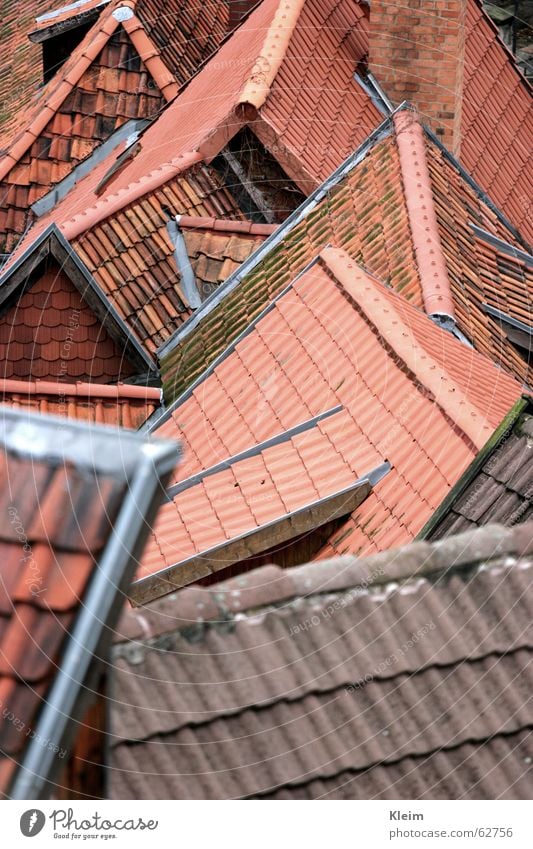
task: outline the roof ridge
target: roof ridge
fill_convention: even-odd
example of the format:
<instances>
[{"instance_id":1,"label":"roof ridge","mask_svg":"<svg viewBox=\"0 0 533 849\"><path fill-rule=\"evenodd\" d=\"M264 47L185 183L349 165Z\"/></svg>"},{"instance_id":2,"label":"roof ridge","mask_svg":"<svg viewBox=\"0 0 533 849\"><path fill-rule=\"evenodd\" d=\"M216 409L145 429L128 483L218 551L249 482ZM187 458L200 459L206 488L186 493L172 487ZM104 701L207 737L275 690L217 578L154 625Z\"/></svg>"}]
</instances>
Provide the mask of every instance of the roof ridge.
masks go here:
<instances>
[{"instance_id":1,"label":"roof ridge","mask_svg":"<svg viewBox=\"0 0 533 849\"><path fill-rule=\"evenodd\" d=\"M131 400L136 398L146 400L160 401L162 391L157 387L145 386L120 382L116 384L101 384L94 382L77 381L73 383L47 380L24 380L12 378L8 378L0 380L0 396L11 393L24 395L41 394L94 398L127 399Z\"/></svg>"},{"instance_id":2,"label":"roof ridge","mask_svg":"<svg viewBox=\"0 0 533 849\"><path fill-rule=\"evenodd\" d=\"M401 547L362 558L347 555L309 563L289 569L269 564L207 587L190 585L159 601L151 607L129 608L125 611L115 638L116 643L154 638L162 634L189 628L199 622L207 623L289 602L291 599L337 593L359 593L371 588L422 579L436 578L451 572L463 571L508 555L519 556L533 553L533 521L508 528L495 524L472 530L435 542L415 541Z\"/></svg>"},{"instance_id":3,"label":"roof ridge","mask_svg":"<svg viewBox=\"0 0 533 849\"><path fill-rule=\"evenodd\" d=\"M212 230L224 232L234 232L245 233L253 235L270 235L278 229L278 224L272 224L258 223L248 220L222 218L187 215L176 215L176 221L180 228L202 230Z\"/></svg>"},{"instance_id":4,"label":"roof ridge","mask_svg":"<svg viewBox=\"0 0 533 849\"><path fill-rule=\"evenodd\" d=\"M381 336L391 347L407 367L435 398L438 405L461 430L475 446L479 450L494 430L483 413L455 384L444 390L449 377L440 364L414 339L410 328L403 317L391 303L391 297L399 298L402 304L408 303L392 290L387 290L359 266L344 250L327 247L320 253L320 259L339 281L345 290L376 328ZM430 323L435 333L447 332ZM368 297L370 288L375 297Z\"/></svg>"},{"instance_id":5,"label":"roof ridge","mask_svg":"<svg viewBox=\"0 0 533 849\"><path fill-rule=\"evenodd\" d=\"M167 67L161 58L160 52L153 40L148 34L141 20L134 11L132 16L122 21L123 27L128 34L137 52L167 101L173 100L177 95L180 88L174 76ZM135 9L135 0L130 1Z\"/></svg>"},{"instance_id":6,"label":"roof ridge","mask_svg":"<svg viewBox=\"0 0 533 849\"><path fill-rule=\"evenodd\" d=\"M306 0L280 0L277 10L268 29L259 55L256 59L249 75L245 81L238 99L238 104L242 106L249 105L259 109L263 106L270 93L271 87L281 66L298 20Z\"/></svg>"},{"instance_id":7,"label":"roof ridge","mask_svg":"<svg viewBox=\"0 0 533 849\"><path fill-rule=\"evenodd\" d=\"M424 133L417 114L414 110L404 109L393 114L393 118L399 155L401 175L409 221L418 268L425 310L428 315L440 314L455 319L453 297L440 237L433 196L431 178L427 163Z\"/></svg>"},{"instance_id":8,"label":"roof ridge","mask_svg":"<svg viewBox=\"0 0 533 849\"><path fill-rule=\"evenodd\" d=\"M26 152L30 146L44 129L68 95L78 83L82 75L94 60L119 25L120 19L113 16L116 6L134 9L134 0L116 0L115 4L111 3L106 8L71 56L79 55L72 69L67 68L58 80L52 78L51 83L56 82L45 97L44 103L35 104L39 109L19 136L15 138L9 148L0 161L0 181L4 178Z\"/></svg>"}]
</instances>

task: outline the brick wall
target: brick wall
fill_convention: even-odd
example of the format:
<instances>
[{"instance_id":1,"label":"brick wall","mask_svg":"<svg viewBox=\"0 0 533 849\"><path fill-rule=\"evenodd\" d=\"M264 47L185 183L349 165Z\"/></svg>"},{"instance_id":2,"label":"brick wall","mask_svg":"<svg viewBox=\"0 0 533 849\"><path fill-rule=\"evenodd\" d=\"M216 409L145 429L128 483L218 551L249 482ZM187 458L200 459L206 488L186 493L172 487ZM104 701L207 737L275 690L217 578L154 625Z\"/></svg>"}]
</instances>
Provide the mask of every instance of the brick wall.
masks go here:
<instances>
[{"instance_id":1,"label":"brick wall","mask_svg":"<svg viewBox=\"0 0 533 849\"><path fill-rule=\"evenodd\" d=\"M417 107L426 121L453 153L459 153L463 71L466 0L394 0L390 3L383 0L372 0L370 15L369 67L393 103L398 104L406 99Z\"/></svg>"}]
</instances>

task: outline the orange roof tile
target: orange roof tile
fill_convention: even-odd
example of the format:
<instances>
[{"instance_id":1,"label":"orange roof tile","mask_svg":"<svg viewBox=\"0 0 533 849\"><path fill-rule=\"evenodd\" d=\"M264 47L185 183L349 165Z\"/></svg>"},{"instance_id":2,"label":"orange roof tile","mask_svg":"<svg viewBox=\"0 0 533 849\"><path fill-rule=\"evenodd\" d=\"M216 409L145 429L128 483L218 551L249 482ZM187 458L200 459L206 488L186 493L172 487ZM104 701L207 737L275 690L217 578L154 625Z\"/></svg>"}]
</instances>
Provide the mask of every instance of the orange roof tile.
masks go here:
<instances>
[{"instance_id":1,"label":"orange roof tile","mask_svg":"<svg viewBox=\"0 0 533 849\"><path fill-rule=\"evenodd\" d=\"M138 578L143 580L163 568L173 567L171 583L196 579L203 562L204 574L228 564L224 554L229 542L321 498L330 497L389 460L392 470L354 512L343 545L353 552L367 552L413 538L520 394L520 386L480 355L458 342L405 300L363 271L344 250L324 247L318 260L293 280L276 301L174 407L155 431L161 436L178 435L184 444L184 462L176 482L178 490L172 504L163 507ZM316 426L287 440L283 433L339 405L343 409L320 420ZM256 446L253 459L229 459ZM280 434L277 444L262 449L260 444ZM223 468L207 476L204 472L220 462Z\"/></svg>"},{"instance_id":2,"label":"orange roof tile","mask_svg":"<svg viewBox=\"0 0 533 849\"><path fill-rule=\"evenodd\" d=\"M100 424L114 425L127 428L138 429L159 408L161 391L157 388L127 384L107 385L96 383L76 383L54 382L41 380L31 381L8 379L0 381L0 402L10 407Z\"/></svg>"},{"instance_id":3,"label":"orange roof tile","mask_svg":"<svg viewBox=\"0 0 533 849\"><path fill-rule=\"evenodd\" d=\"M455 315L456 327L481 351L513 374L521 382L527 381L528 366L483 309L482 302L491 302L490 289L507 293L507 303L522 304L522 321L531 298L528 292L530 269L517 258L514 269L504 260L490 264L478 245L472 223L507 245L509 252L523 253L522 245L476 187L469 182L460 168L431 138L424 136L412 112L407 111L407 128L389 121L345 163L344 167L299 209L237 273L178 330L159 352L166 399L170 402L183 392L286 284L328 243L345 249L356 262L393 287L417 307ZM410 164L412 141L417 152L416 166ZM443 309L440 299L444 290L447 303ZM402 156L403 144L410 153Z\"/></svg>"},{"instance_id":4,"label":"orange roof tile","mask_svg":"<svg viewBox=\"0 0 533 849\"><path fill-rule=\"evenodd\" d=\"M115 178L101 201L94 197L92 205L80 212L73 210L70 220L64 219L62 228L67 238L73 238L120 209L160 186L198 161L209 161L244 124L249 123L264 144L271 149L274 137L276 157L294 180L308 190L324 179L382 118L381 114L368 95L353 78L353 73L364 52L366 18L360 7L345 0L311 0L302 9L300 0L264 0L189 84L176 100L143 135L139 152ZM265 102L250 114L251 99L260 97ZM304 88L323 91L322 97L304 95ZM224 71L222 89L213 84L219 79L221 67ZM273 48L270 43L273 38L280 47Z\"/></svg>"}]
</instances>

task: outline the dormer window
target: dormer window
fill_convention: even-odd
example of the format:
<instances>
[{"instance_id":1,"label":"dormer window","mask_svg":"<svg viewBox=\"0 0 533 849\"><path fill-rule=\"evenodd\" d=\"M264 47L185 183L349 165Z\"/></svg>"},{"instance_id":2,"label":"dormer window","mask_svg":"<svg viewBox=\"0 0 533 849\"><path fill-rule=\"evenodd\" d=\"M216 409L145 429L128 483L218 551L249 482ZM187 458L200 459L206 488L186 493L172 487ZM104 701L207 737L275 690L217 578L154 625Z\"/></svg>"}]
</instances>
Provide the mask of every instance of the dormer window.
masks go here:
<instances>
[{"instance_id":1,"label":"dormer window","mask_svg":"<svg viewBox=\"0 0 533 849\"><path fill-rule=\"evenodd\" d=\"M102 9L110 0L76 0L78 1L46 13L36 19L37 28L29 34L29 38L33 43L42 43L43 77L43 83L47 83L65 62L80 43L97 19Z\"/></svg>"}]
</instances>

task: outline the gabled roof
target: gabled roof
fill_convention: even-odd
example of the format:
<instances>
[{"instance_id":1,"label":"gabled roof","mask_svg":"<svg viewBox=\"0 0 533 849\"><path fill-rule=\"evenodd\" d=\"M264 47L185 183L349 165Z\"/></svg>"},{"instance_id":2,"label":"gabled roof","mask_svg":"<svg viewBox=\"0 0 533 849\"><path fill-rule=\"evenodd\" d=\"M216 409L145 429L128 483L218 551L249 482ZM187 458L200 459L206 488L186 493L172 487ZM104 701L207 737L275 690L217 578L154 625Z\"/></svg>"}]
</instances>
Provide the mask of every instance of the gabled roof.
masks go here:
<instances>
[{"instance_id":1,"label":"gabled roof","mask_svg":"<svg viewBox=\"0 0 533 849\"><path fill-rule=\"evenodd\" d=\"M179 437L184 443L184 463L159 516L130 595L141 602L258 554L271 546L344 516L340 530L332 534L326 550L368 554L412 539L519 395L521 386L480 355L463 345L397 294L358 267L346 252L329 247L285 288L153 427L159 435ZM351 501L347 491L366 480L372 483L363 500ZM341 503L312 515L317 503L340 496ZM305 528L296 520L302 511L308 515ZM270 528L270 543L261 537L263 528ZM274 529L285 523L279 537Z\"/></svg>"},{"instance_id":2,"label":"gabled roof","mask_svg":"<svg viewBox=\"0 0 533 849\"><path fill-rule=\"evenodd\" d=\"M7 379L0 381L0 403L18 410L65 417L94 424L102 424L137 429L159 408L161 392L158 388L128 384L111 385L92 383L55 381Z\"/></svg>"},{"instance_id":3,"label":"gabled roof","mask_svg":"<svg viewBox=\"0 0 533 849\"><path fill-rule=\"evenodd\" d=\"M121 603L166 480L179 457L175 443L146 442L134 434L110 428L95 427L3 408L0 460L3 508L0 524L0 687L4 719L0 733L0 791L3 797L34 799L51 795L58 772L65 764L76 721L80 721L94 686Z\"/></svg>"},{"instance_id":4,"label":"gabled roof","mask_svg":"<svg viewBox=\"0 0 533 849\"><path fill-rule=\"evenodd\" d=\"M270 565L209 588L191 587L146 608L127 611L119 623L114 655L116 685L110 705L113 734L109 770L111 798L223 799L249 797L292 799L529 799L532 755L532 542L532 524L506 530L493 526L434 544L420 543L364 559L348 557L282 570Z\"/></svg>"},{"instance_id":5,"label":"gabled roof","mask_svg":"<svg viewBox=\"0 0 533 849\"><path fill-rule=\"evenodd\" d=\"M202 371L328 242L347 250L353 259L380 279L385 280L415 306L438 318L523 382L529 378L527 365L508 340L500 324L487 314L484 304L508 304L512 315L524 317L531 299L531 274L528 256L512 227L450 155L421 127L414 112L401 107L391 119L387 119L345 163L231 276L159 350L166 400L170 402L199 376Z\"/></svg>"},{"instance_id":6,"label":"gabled roof","mask_svg":"<svg viewBox=\"0 0 533 849\"><path fill-rule=\"evenodd\" d=\"M236 202L212 166L199 165L84 233L71 244L63 237L71 252L92 276L102 293L122 318L150 356L193 311L175 256L175 238L169 235L169 224L178 216L184 216L182 228L190 262L199 287L207 287L201 294L202 298L229 275L275 229L269 225L253 225L245 219ZM47 230L62 232L62 214L65 204L83 211L87 203L87 195L98 183L109 166L107 159L94 165L93 171L76 183L54 212L42 216L20 244L0 273L0 290L17 266L28 269ZM198 235L194 234L198 218Z\"/></svg>"},{"instance_id":7,"label":"gabled roof","mask_svg":"<svg viewBox=\"0 0 533 849\"><path fill-rule=\"evenodd\" d=\"M14 239L9 234L22 235L29 207L92 152L97 145L129 118L149 118L159 110L163 102L174 97L178 89L177 83L161 61L157 48L150 42L133 10L135 5L129 1L124 4L111 3L103 12L77 48L44 88L30 110L22 110L10 139L5 141L4 155L0 158L1 206L0 229L7 234L7 249L11 248Z\"/></svg>"},{"instance_id":8,"label":"gabled roof","mask_svg":"<svg viewBox=\"0 0 533 849\"><path fill-rule=\"evenodd\" d=\"M365 88L354 79L354 72L365 51L364 40L367 25L363 8L346 0L329 0L325 5L317 0L264 0L183 90L176 100L141 137L138 152L115 176L102 198L93 195L81 212L73 209L69 219L62 213L62 228L67 238L74 238L99 222L160 187L198 162L211 160L240 128L248 123L259 138L274 154L289 176L306 192L318 185L381 120L382 115Z\"/></svg>"},{"instance_id":9,"label":"gabled roof","mask_svg":"<svg viewBox=\"0 0 533 849\"><path fill-rule=\"evenodd\" d=\"M462 107L460 160L472 177L484 188L513 224L529 242L533 242L533 228L531 210L531 186L533 182L533 155L531 145L533 134L533 106L530 86L517 67L514 58L500 39L497 29L483 9L481 0L468 0L466 5L464 73Z\"/></svg>"},{"instance_id":10,"label":"gabled roof","mask_svg":"<svg viewBox=\"0 0 533 849\"><path fill-rule=\"evenodd\" d=\"M0 288L0 305L12 303L36 281L42 273L43 262L49 257L55 260L80 294L81 298L86 302L118 345L123 357L131 362L141 373L155 368L153 361L140 343L133 329L128 326L111 301L102 290L83 263L72 249L56 225L50 225L38 237L30 252L21 254L17 260L11 264L2 277Z\"/></svg>"},{"instance_id":11,"label":"gabled roof","mask_svg":"<svg viewBox=\"0 0 533 849\"><path fill-rule=\"evenodd\" d=\"M533 399L529 396L524 396L517 402L496 431L487 442L419 534L420 539L435 540L492 523L497 523L508 527L527 522L533 518Z\"/></svg>"}]
</instances>

